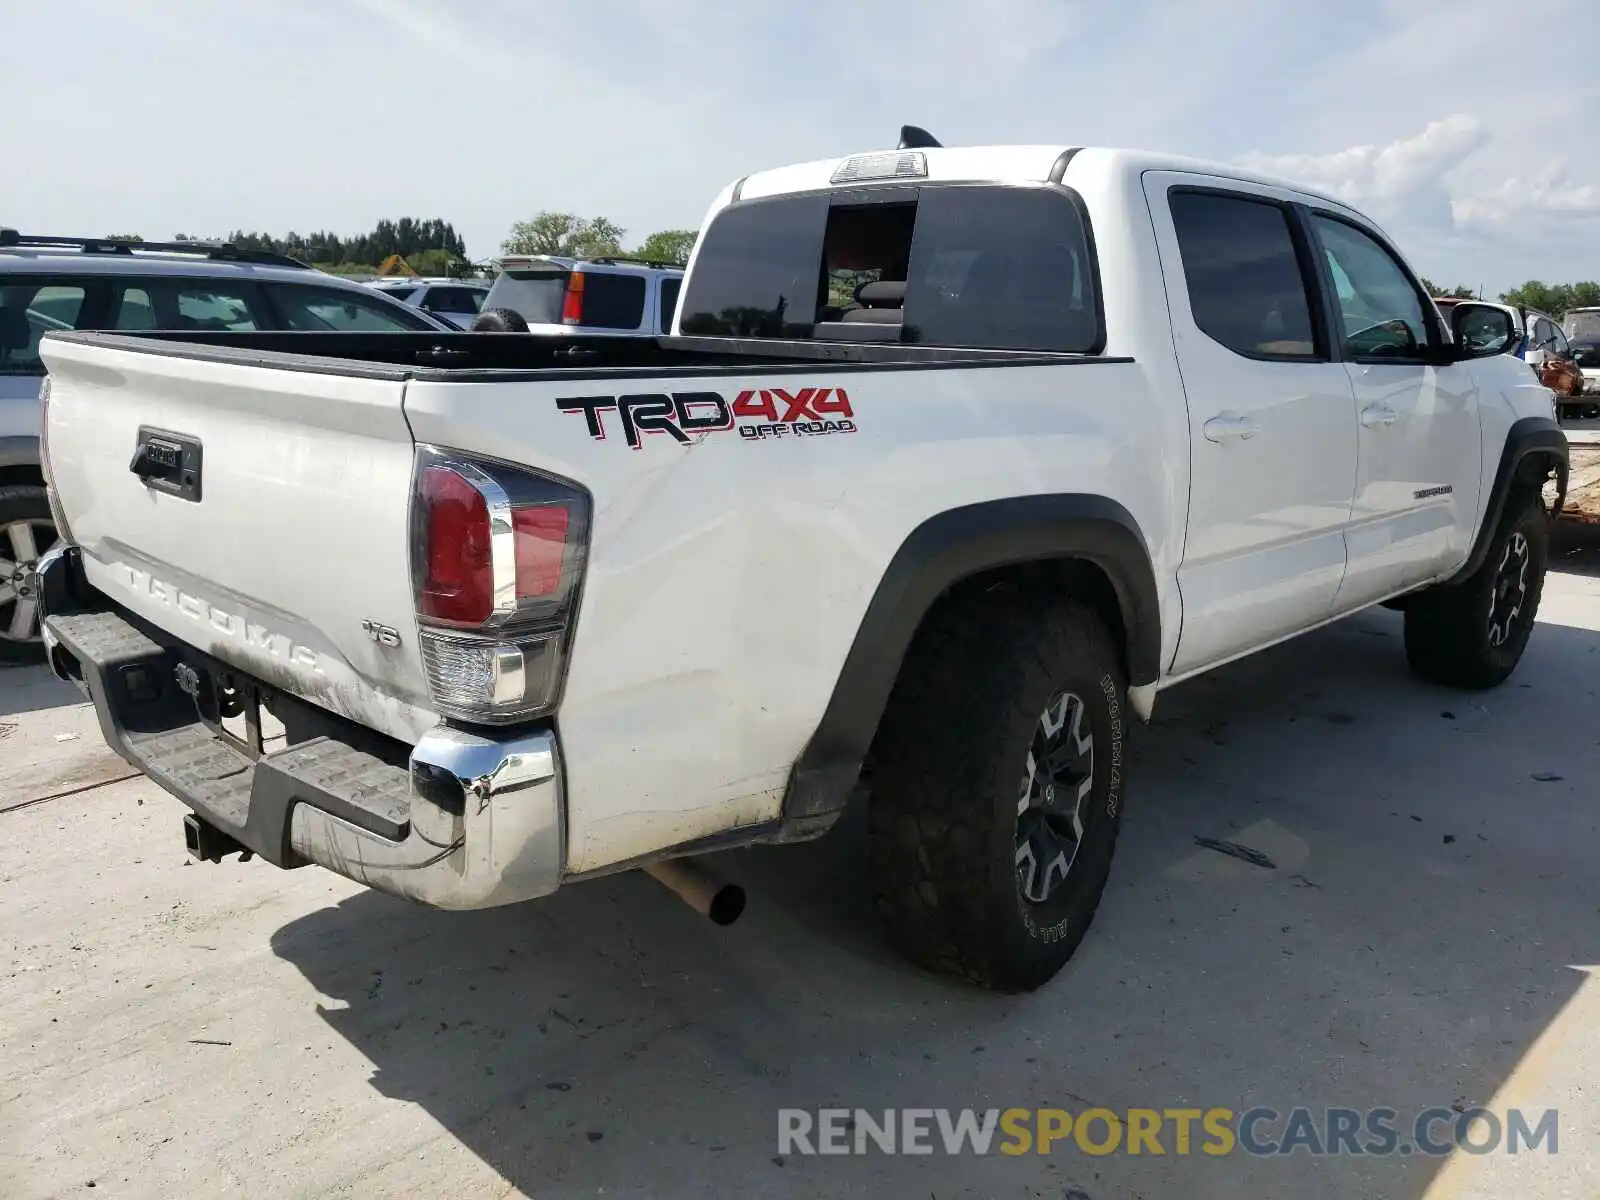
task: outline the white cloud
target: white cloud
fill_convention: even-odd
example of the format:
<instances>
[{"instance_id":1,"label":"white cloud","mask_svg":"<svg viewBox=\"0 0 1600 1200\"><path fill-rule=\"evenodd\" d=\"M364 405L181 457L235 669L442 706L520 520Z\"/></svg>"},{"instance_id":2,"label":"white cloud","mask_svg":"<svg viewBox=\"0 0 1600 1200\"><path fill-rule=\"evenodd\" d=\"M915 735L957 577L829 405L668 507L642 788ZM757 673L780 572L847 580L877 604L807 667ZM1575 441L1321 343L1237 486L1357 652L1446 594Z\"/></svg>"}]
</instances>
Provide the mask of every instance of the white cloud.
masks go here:
<instances>
[{"instance_id":1,"label":"white cloud","mask_svg":"<svg viewBox=\"0 0 1600 1200\"><path fill-rule=\"evenodd\" d=\"M1600 217L1600 185L1574 182L1559 162L1538 179L1509 178L1492 187L1465 185L1452 178L1453 173L1494 139L1478 118L1460 114L1430 123L1422 132L1380 146L1364 145L1324 154L1250 155L1244 160L1250 165L1330 193L1380 218L1395 218L1413 226L1440 231L1472 229L1535 234L1536 227L1562 219Z\"/></svg>"},{"instance_id":2,"label":"white cloud","mask_svg":"<svg viewBox=\"0 0 1600 1200\"><path fill-rule=\"evenodd\" d=\"M383 216L438 214L456 225L476 257L492 253L512 222L546 207L609 216L637 238L656 228L696 225L718 188L750 171L890 144L903 121L922 125L948 144L1027 142L1145 147L1231 162L1253 147L1255 163L1346 196L1384 223L1433 276L1481 277L1490 288L1534 276L1599 270L1588 213L1597 206L1584 165L1600 162L1600 78L1541 74L1508 29L1504 0L1345 0L1339 5L1285 5L1282 0L1137 1L1111 6L1076 0L928 0L913 6L822 0L736 5L717 0L285 0L246 6L191 0L62 0L24 5L1 0L0 105L0 180L0 219L26 229L222 233L238 228L361 231ZM1547 0L1540 17L1547 28L1584 28L1595 0ZM70 44L73 88L59 87L60 62L36 47ZM1562 153L1576 165L1572 179L1540 173ZM177 130L170 136L126 136L127 130Z\"/></svg>"},{"instance_id":3,"label":"white cloud","mask_svg":"<svg viewBox=\"0 0 1600 1200\"><path fill-rule=\"evenodd\" d=\"M1357 206L1377 210L1417 209L1420 205L1449 213L1445 176L1492 140L1487 128L1474 116L1459 114L1433 122L1417 134L1381 146L1363 145L1325 154L1247 155L1246 163L1333 194Z\"/></svg>"},{"instance_id":4,"label":"white cloud","mask_svg":"<svg viewBox=\"0 0 1600 1200\"><path fill-rule=\"evenodd\" d=\"M1562 171L1538 180L1510 179L1489 191L1452 200L1453 219L1460 225L1495 228L1524 223L1576 218L1600 218L1600 185L1572 183Z\"/></svg>"}]
</instances>

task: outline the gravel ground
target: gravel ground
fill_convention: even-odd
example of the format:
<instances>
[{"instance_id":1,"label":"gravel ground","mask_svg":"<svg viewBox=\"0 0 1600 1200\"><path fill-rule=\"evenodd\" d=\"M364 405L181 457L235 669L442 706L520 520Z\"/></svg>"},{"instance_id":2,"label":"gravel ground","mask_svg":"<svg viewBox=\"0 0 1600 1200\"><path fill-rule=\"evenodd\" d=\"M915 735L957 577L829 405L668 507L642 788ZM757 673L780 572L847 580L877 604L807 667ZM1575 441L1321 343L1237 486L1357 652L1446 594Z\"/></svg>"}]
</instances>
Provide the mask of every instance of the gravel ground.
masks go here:
<instances>
[{"instance_id":1,"label":"gravel ground","mask_svg":"<svg viewBox=\"0 0 1600 1200\"><path fill-rule=\"evenodd\" d=\"M179 806L102 748L91 709L38 670L0 675L0 1196L240 1196L842 1196L1124 1198L1472 1197L1541 1200L1595 1194L1600 1173L1600 872L1596 692L1600 685L1600 556L1595 536L1568 524L1528 656L1510 684L1484 696L1439 692L1407 676L1395 613L1369 612L1173 690L1136 738L1123 843L1097 923L1066 973L1034 996L1000 999L914 972L884 949L870 915L859 820L814 844L724 856L752 896L743 921L719 931L637 874L585 884L534 904L475 914L439 914L366 892L315 868L285 873L263 864L189 865L182 848ZM814 1106L1323 1107L1474 1105L1560 1109L1559 1153L1376 1157L1088 1156L1069 1144L1029 1157L778 1157L777 1109ZM1271 860L1263 867L1199 846L1197 837L1248 845Z\"/></svg>"}]
</instances>

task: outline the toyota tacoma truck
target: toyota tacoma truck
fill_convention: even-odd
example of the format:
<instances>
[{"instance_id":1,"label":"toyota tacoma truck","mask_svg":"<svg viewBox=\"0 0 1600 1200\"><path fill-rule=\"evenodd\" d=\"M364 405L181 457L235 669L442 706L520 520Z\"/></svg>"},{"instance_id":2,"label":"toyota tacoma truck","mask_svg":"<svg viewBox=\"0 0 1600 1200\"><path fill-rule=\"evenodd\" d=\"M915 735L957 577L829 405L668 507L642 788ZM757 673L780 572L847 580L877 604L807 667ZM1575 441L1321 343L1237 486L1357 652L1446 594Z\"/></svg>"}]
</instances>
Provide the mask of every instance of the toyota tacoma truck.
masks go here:
<instances>
[{"instance_id":1,"label":"toyota tacoma truck","mask_svg":"<svg viewBox=\"0 0 1600 1200\"><path fill-rule=\"evenodd\" d=\"M850 802L866 804L875 902L891 940L916 962L1004 992L1036 988L1057 973L1084 937L1106 882L1128 793L1130 728L1170 685L1375 604L1402 609L1409 665L1438 686L1488 689L1514 671L1535 625L1553 513L1565 491L1568 452L1547 392L1508 350L1517 336L1503 309L1463 302L1445 320L1379 225L1330 195L1229 167L1139 152L1054 146L947 148L910 130L898 148L749 174L715 197L690 260L672 333L658 340L538 339L500 333L47 333L44 459L63 542L38 569L50 662L92 698L107 743L184 804L191 852L322 868L423 904L464 910L524 901L589 878L640 867L705 900L682 871L712 850L821 836Z\"/></svg>"}]
</instances>

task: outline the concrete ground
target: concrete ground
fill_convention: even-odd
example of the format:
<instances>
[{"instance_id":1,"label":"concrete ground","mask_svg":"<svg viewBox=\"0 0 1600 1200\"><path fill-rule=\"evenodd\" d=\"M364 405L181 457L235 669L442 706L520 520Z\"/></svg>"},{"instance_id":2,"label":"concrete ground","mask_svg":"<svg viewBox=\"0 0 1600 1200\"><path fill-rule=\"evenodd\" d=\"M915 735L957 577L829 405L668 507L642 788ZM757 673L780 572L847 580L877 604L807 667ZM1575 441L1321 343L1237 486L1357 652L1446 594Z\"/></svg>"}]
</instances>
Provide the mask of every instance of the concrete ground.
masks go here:
<instances>
[{"instance_id":1,"label":"concrete ground","mask_svg":"<svg viewBox=\"0 0 1600 1200\"><path fill-rule=\"evenodd\" d=\"M477 914L434 913L361 890L317 869L189 865L179 833L180 806L102 749L91 711L38 670L6 672L0 691L0 1196L247 1196L843 1196L1121 1198L1577 1197L1600 1191L1600 789L1600 545L1562 538L1535 635L1519 672L1499 691L1468 696L1426 687L1406 674L1397 613L1365 614L1173 690L1136 738L1126 822L1111 884L1094 928L1062 977L1033 996L1001 999L915 972L883 947L869 909L859 820L812 845L735 854L724 861L752 893L745 919L719 931L638 874L583 885L539 903ZM1477 1106L1559 1109L1559 1153L1375 1157L1245 1156L1090 1157L1067 1142L1046 1157L778 1157L777 1110L783 1107L1275 1107L1429 1108ZM1240 843L1269 856L1267 867L1198 846L1196 836Z\"/></svg>"}]
</instances>

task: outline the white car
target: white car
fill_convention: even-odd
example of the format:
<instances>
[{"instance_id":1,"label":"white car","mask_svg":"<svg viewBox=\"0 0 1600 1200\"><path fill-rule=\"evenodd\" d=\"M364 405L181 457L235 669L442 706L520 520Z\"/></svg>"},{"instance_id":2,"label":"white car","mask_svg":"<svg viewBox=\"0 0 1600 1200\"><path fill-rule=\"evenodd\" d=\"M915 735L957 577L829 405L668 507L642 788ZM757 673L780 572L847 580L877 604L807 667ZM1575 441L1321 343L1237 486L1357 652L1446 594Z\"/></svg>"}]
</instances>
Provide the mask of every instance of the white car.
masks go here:
<instances>
[{"instance_id":1,"label":"white car","mask_svg":"<svg viewBox=\"0 0 1600 1200\"><path fill-rule=\"evenodd\" d=\"M497 273L484 304L484 311L500 309L513 311L527 323L530 333L552 336L658 337L671 329L684 271L670 264L614 256L587 258L534 255L501 257L492 261Z\"/></svg>"},{"instance_id":2,"label":"white car","mask_svg":"<svg viewBox=\"0 0 1600 1200\"><path fill-rule=\"evenodd\" d=\"M485 282L444 278L408 278L401 279L384 279L369 281L367 285L391 298L414 307L458 329L468 329L483 307L488 288Z\"/></svg>"},{"instance_id":3,"label":"white car","mask_svg":"<svg viewBox=\"0 0 1600 1200\"><path fill-rule=\"evenodd\" d=\"M1380 227L1333 196L1237 168L1139 152L1035 146L944 148L922 144L750 174L715 198L688 268L671 338L245 335L189 346L178 335L46 334L48 465L71 540L41 571L53 668L86 689L111 746L182 801L190 852L206 860L245 850L285 868L311 862L375 888L443 908L493 907L640 866L720 921L738 909L685 855L821 836L856 796L866 807L876 905L891 937L913 960L1004 991L1039 987L1071 957L1096 914L1137 763L1128 740L1169 686L1377 603L1403 608L1405 657L1422 679L1458 689L1491 689L1512 675L1535 628L1551 533L1542 485L1566 482L1568 447L1499 307L1461 303L1445 322Z\"/></svg>"}]
</instances>

